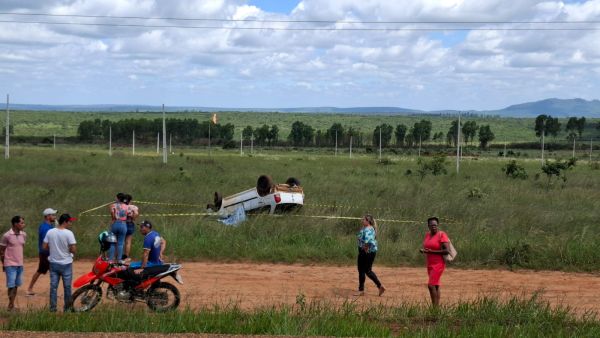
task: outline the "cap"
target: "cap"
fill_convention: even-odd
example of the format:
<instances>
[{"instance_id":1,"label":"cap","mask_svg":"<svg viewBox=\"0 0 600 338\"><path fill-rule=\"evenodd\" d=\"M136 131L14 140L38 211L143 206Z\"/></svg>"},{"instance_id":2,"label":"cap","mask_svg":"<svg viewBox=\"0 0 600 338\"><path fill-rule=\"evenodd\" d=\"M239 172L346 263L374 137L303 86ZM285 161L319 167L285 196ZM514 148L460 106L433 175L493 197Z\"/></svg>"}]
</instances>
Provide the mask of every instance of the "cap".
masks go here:
<instances>
[{"instance_id":1,"label":"cap","mask_svg":"<svg viewBox=\"0 0 600 338\"><path fill-rule=\"evenodd\" d=\"M53 215L57 214L58 211L54 209L50 208L46 208L43 212L43 216Z\"/></svg>"},{"instance_id":2,"label":"cap","mask_svg":"<svg viewBox=\"0 0 600 338\"><path fill-rule=\"evenodd\" d=\"M152 225L150 221L145 220L143 221L138 225L150 228L152 228Z\"/></svg>"},{"instance_id":3,"label":"cap","mask_svg":"<svg viewBox=\"0 0 600 338\"><path fill-rule=\"evenodd\" d=\"M72 217L68 214L62 214L59 219L59 224L62 224L68 221L70 222L75 221L77 221L77 218Z\"/></svg>"}]
</instances>

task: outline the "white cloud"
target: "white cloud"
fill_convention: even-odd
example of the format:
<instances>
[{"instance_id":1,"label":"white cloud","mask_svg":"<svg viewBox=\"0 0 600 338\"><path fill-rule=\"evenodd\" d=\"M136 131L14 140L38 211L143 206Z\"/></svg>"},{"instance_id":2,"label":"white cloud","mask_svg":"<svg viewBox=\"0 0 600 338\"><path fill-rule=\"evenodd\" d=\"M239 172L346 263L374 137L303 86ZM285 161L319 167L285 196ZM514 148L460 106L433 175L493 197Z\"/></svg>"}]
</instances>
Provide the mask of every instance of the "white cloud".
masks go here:
<instances>
[{"instance_id":1,"label":"white cloud","mask_svg":"<svg viewBox=\"0 0 600 338\"><path fill-rule=\"evenodd\" d=\"M6 79L0 85L0 89L10 92L14 88L32 88L36 90L20 92L24 102L47 102L47 96L57 103L87 103L69 101L92 98L101 102L156 103L164 94L182 105L202 103L206 105L225 106L248 105L265 107L284 102L286 106L327 105L399 105L423 109L462 108L495 108L508 104L555 95L562 89L568 97L592 97L597 94L600 59L600 31L518 31L482 30L465 32L463 40L447 43L448 36L425 31L399 31L377 32L353 31L302 31L142 28L81 26L26 25L0 23L0 69ZM554 0L524 0L508 4L500 0L434 0L412 1L356 0L301 0L291 14L270 13L244 0L67 0L25 1L7 0L0 3L0 9L8 11L95 15L286 20L391 21L495 21L600 20L600 0L570 3ZM228 22L155 20L147 21L128 19L128 23L171 25L270 27L366 27L364 24ZM55 21L108 22L99 18L51 18ZM131 81L145 82L136 88L130 88ZM482 28L490 26L482 24L470 26ZM311 90L310 96L298 94ZM410 24L396 27L416 27ZM562 74L557 78L548 74Z\"/></svg>"}]
</instances>

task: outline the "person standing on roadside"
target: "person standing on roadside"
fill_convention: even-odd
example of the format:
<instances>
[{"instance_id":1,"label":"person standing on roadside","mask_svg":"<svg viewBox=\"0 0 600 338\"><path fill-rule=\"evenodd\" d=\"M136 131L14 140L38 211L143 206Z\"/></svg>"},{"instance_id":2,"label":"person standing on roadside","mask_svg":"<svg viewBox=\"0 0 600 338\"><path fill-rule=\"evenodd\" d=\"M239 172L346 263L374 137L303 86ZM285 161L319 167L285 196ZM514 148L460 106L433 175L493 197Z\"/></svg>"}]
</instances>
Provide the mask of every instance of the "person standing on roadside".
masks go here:
<instances>
[{"instance_id":1,"label":"person standing on roadside","mask_svg":"<svg viewBox=\"0 0 600 338\"><path fill-rule=\"evenodd\" d=\"M446 263L443 256L449 254L448 244L449 240L447 234L439 229L439 219L436 217L430 217L427 221L429 230L426 234L423 244L423 248L420 249L420 252L426 255L426 263L429 279L428 284L428 288L433 307L438 307L440 300L440 279L445 269Z\"/></svg>"},{"instance_id":2,"label":"person standing on roadside","mask_svg":"<svg viewBox=\"0 0 600 338\"><path fill-rule=\"evenodd\" d=\"M74 234L69 229L73 222L77 220L68 214L62 214L59 218L59 222L58 226L48 231L43 241L43 248L49 251L50 275L50 312L56 312L57 308L57 291L60 278L62 278L64 294L64 311L70 310L71 294L72 272L73 255L76 253L76 242Z\"/></svg>"},{"instance_id":3,"label":"person standing on roadside","mask_svg":"<svg viewBox=\"0 0 600 338\"><path fill-rule=\"evenodd\" d=\"M38 267L37 271L33 275L26 294L30 296L36 295L33 289L35 284L40 276L47 273L50 267L48 259L49 255L49 252L43 248L43 240L45 237L47 232L55 226L57 210L50 208L46 208L43 212L44 220L40 225L38 229L38 252L39 260Z\"/></svg>"},{"instance_id":4,"label":"person standing on roadside","mask_svg":"<svg viewBox=\"0 0 600 338\"><path fill-rule=\"evenodd\" d=\"M109 252L109 257L116 261L123 259L124 250L124 244L127 231L127 224L126 226L128 207L125 201L125 193L119 193L116 195L116 199L115 203L111 204L110 208L112 223L111 227L111 231L117 238L117 246L112 246Z\"/></svg>"},{"instance_id":5,"label":"person standing on roadside","mask_svg":"<svg viewBox=\"0 0 600 338\"><path fill-rule=\"evenodd\" d=\"M139 210L137 206L131 204L132 200L132 196L130 194L126 194L124 200L128 207L126 225L126 233L125 240L124 255L123 259L130 257L130 252L133 234L135 233L135 221L139 215Z\"/></svg>"},{"instance_id":6,"label":"person standing on roadside","mask_svg":"<svg viewBox=\"0 0 600 338\"><path fill-rule=\"evenodd\" d=\"M379 296L383 295L386 289L381 283L374 272L372 270L372 266L378 250L376 237L377 233L377 224L372 215L368 214L361 219L362 226L357 235L358 243L358 255L357 264L359 276L359 286L357 296L363 296L364 292L365 276L369 277L376 285L379 291Z\"/></svg>"},{"instance_id":7,"label":"person standing on roadside","mask_svg":"<svg viewBox=\"0 0 600 338\"><path fill-rule=\"evenodd\" d=\"M16 310L14 305L17 293L18 287L22 285L22 279L24 262L23 255L24 247L26 240L26 234L23 230L26 225L23 217L19 216L14 216L11 220L11 229L6 232L2 237L0 241L0 259L3 265L3 270L5 271L9 302L8 305L8 310L11 311Z\"/></svg>"}]
</instances>

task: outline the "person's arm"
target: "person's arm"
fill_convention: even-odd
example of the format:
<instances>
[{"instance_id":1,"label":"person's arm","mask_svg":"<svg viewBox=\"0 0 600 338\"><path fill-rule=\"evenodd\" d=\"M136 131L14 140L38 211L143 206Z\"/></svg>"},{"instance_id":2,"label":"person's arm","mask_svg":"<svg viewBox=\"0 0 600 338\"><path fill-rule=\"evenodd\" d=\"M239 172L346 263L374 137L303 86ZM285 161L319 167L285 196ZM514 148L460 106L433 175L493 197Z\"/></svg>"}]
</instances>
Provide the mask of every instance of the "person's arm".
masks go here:
<instances>
[{"instance_id":1,"label":"person's arm","mask_svg":"<svg viewBox=\"0 0 600 338\"><path fill-rule=\"evenodd\" d=\"M77 253L76 252L76 244L72 244L70 245L69 246L69 252L73 254Z\"/></svg>"},{"instance_id":2,"label":"person's arm","mask_svg":"<svg viewBox=\"0 0 600 338\"><path fill-rule=\"evenodd\" d=\"M48 242L43 242L42 247L44 250L48 251L49 249L49 247Z\"/></svg>"},{"instance_id":3,"label":"person's arm","mask_svg":"<svg viewBox=\"0 0 600 338\"><path fill-rule=\"evenodd\" d=\"M0 245L0 258L2 265L4 264L4 260L6 247L3 243L1 244Z\"/></svg>"},{"instance_id":4,"label":"person's arm","mask_svg":"<svg viewBox=\"0 0 600 338\"><path fill-rule=\"evenodd\" d=\"M145 248L143 251L143 256L141 266L140 268L143 269L145 268L148 262L148 261L150 250Z\"/></svg>"},{"instance_id":5,"label":"person's arm","mask_svg":"<svg viewBox=\"0 0 600 338\"><path fill-rule=\"evenodd\" d=\"M443 242L442 244L441 242L441 249L439 250L432 250L427 248L421 249L421 252L424 253L434 254L443 255L448 255L449 253L448 246L447 248L447 243Z\"/></svg>"},{"instance_id":6,"label":"person's arm","mask_svg":"<svg viewBox=\"0 0 600 338\"><path fill-rule=\"evenodd\" d=\"M163 261L163 254L165 250L166 246L166 241L165 239L161 237L161 244L159 258L160 261Z\"/></svg>"}]
</instances>

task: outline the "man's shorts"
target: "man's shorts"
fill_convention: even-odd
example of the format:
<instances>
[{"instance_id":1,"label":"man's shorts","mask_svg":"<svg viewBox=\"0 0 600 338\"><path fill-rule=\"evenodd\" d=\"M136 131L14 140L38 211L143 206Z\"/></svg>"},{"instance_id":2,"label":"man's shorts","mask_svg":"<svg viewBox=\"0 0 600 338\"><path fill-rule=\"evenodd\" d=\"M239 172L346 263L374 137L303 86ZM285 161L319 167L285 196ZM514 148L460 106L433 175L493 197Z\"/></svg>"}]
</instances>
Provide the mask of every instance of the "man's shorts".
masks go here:
<instances>
[{"instance_id":1,"label":"man's shorts","mask_svg":"<svg viewBox=\"0 0 600 338\"><path fill-rule=\"evenodd\" d=\"M9 289L21 286L22 282L23 266L6 266L5 268L7 287Z\"/></svg>"},{"instance_id":2,"label":"man's shorts","mask_svg":"<svg viewBox=\"0 0 600 338\"><path fill-rule=\"evenodd\" d=\"M48 258L49 256L48 254L40 253L39 256L39 262L37 272L41 274L46 274L49 270L50 266Z\"/></svg>"},{"instance_id":3,"label":"man's shorts","mask_svg":"<svg viewBox=\"0 0 600 338\"><path fill-rule=\"evenodd\" d=\"M135 230L135 223L130 221L127 221L126 224L127 228L126 232L126 236L129 236L134 234Z\"/></svg>"}]
</instances>

